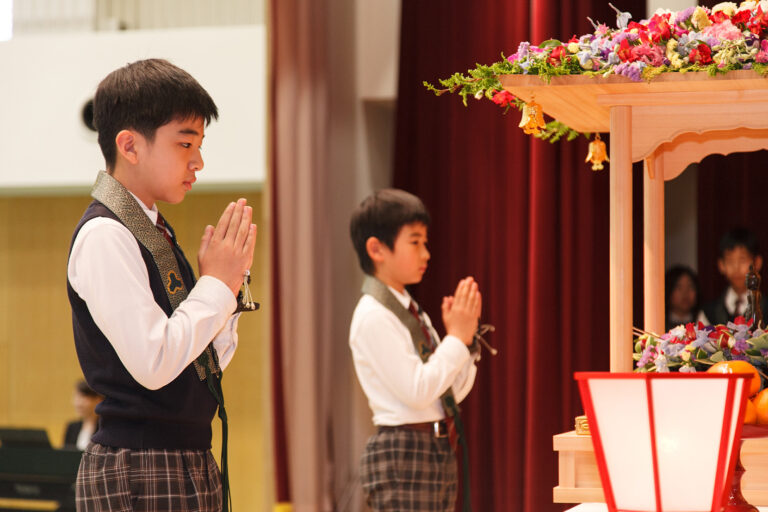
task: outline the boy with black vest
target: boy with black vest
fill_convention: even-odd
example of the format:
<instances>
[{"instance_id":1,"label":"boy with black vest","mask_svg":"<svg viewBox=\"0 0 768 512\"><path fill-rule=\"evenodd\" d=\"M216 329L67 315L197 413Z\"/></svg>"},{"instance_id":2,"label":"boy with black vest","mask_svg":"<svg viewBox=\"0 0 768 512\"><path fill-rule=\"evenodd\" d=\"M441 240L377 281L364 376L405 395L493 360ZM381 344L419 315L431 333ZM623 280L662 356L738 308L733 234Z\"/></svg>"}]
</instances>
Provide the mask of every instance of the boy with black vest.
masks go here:
<instances>
[{"instance_id":1,"label":"boy with black vest","mask_svg":"<svg viewBox=\"0 0 768 512\"><path fill-rule=\"evenodd\" d=\"M421 281L430 256L427 246L427 229L431 218L418 197L400 190L389 189L380 191L365 199L352 215L350 228L352 240L362 268L366 275L362 296L354 312L350 328L350 344L358 379L368 399L378 431L368 441L361 463L361 479L368 503L375 511L454 511L457 491L457 472L455 456L449 439L446 418L454 422L466 455L466 451L457 404L469 393L475 378L477 353L473 341L481 311L481 296L476 283L471 276L460 281L454 295L443 299L442 314L448 335L440 342L428 317L411 298L405 287ZM468 476L465 463L465 511L469 503Z\"/></svg>"},{"instance_id":2,"label":"boy with black vest","mask_svg":"<svg viewBox=\"0 0 768 512\"><path fill-rule=\"evenodd\" d=\"M158 211L156 202L180 203L203 167L201 148L205 126L219 114L213 100L192 76L165 60L151 59L132 63L109 74L99 85L94 100L94 121L107 172L100 172L92 192L93 200L74 231L67 273L75 343L80 364L89 386L105 397L97 409L100 426L84 453L76 484L77 511L221 511L228 498L222 490L222 477L210 451L212 418L217 409L225 425L220 379L237 346L237 293L252 262L256 233L251 210L242 199L227 206L216 227L206 226L197 258L201 277L197 280L172 231Z\"/></svg>"}]
</instances>

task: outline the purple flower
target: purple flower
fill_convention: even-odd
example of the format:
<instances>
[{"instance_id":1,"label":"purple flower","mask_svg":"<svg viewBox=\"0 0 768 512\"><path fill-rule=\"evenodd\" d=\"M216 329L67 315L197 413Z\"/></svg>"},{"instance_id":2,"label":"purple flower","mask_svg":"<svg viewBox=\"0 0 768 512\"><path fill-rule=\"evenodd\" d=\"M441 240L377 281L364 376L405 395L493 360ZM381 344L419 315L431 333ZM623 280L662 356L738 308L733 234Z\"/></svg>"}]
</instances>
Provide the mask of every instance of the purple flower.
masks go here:
<instances>
[{"instance_id":1,"label":"purple flower","mask_svg":"<svg viewBox=\"0 0 768 512\"><path fill-rule=\"evenodd\" d=\"M689 20L691 16L695 10L695 6L693 6L678 12L674 22L677 24L682 24Z\"/></svg>"},{"instance_id":2,"label":"purple flower","mask_svg":"<svg viewBox=\"0 0 768 512\"><path fill-rule=\"evenodd\" d=\"M530 42L521 42L519 45L516 53L508 57L508 62L513 62L519 59L521 60L527 58L529 52Z\"/></svg>"},{"instance_id":3,"label":"purple flower","mask_svg":"<svg viewBox=\"0 0 768 512\"><path fill-rule=\"evenodd\" d=\"M736 340L733 347L732 346L732 350L736 351L743 352L749 349L749 345L746 340L747 339L736 339Z\"/></svg>"},{"instance_id":4,"label":"purple flower","mask_svg":"<svg viewBox=\"0 0 768 512\"><path fill-rule=\"evenodd\" d=\"M614 68L614 73L618 75L626 76L632 80L637 82L641 81L641 72L643 67L645 67L645 63L641 62L635 62L633 63L625 62L618 65Z\"/></svg>"}]
</instances>

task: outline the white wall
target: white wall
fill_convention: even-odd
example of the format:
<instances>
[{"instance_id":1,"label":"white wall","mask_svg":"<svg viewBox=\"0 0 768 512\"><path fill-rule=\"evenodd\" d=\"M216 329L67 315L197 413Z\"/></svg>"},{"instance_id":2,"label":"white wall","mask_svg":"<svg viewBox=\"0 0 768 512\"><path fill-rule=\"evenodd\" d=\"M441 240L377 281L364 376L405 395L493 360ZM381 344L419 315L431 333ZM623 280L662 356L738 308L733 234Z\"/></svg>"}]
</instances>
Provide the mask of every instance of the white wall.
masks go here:
<instances>
[{"instance_id":1,"label":"white wall","mask_svg":"<svg viewBox=\"0 0 768 512\"><path fill-rule=\"evenodd\" d=\"M59 34L21 35L0 45L0 193L13 193L21 191L52 192L90 187L98 170L105 168L94 133L86 129L81 120L81 108L93 94L100 80L113 69L142 58L163 57L189 71L209 92L219 107L220 120L211 124L206 133L203 154L207 164L195 187L249 186L254 188L265 181L266 171L266 30L262 25L111 32L76 32Z\"/></svg>"}]
</instances>

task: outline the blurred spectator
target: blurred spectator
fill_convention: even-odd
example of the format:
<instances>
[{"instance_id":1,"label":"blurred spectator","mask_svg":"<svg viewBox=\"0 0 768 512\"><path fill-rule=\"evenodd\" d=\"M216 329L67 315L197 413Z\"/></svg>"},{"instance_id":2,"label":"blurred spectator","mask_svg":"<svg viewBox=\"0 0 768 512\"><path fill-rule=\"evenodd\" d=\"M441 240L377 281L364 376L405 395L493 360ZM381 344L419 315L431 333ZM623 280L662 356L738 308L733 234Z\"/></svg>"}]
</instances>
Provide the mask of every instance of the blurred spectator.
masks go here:
<instances>
[{"instance_id":1,"label":"blurred spectator","mask_svg":"<svg viewBox=\"0 0 768 512\"><path fill-rule=\"evenodd\" d=\"M695 273L690 267L682 265L675 265L666 272L665 281L665 305L666 309L665 316L666 330L668 331L678 325L695 321L699 314L699 290L698 279Z\"/></svg>"},{"instance_id":2,"label":"blurred spectator","mask_svg":"<svg viewBox=\"0 0 768 512\"><path fill-rule=\"evenodd\" d=\"M73 406L80 419L67 424L64 442L64 448L84 450L90 441L92 436L98 428L98 417L94 409L104 398L91 389L85 381L82 380L77 382L73 396Z\"/></svg>"},{"instance_id":3,"label":"blurred spectator","mask_svg":"<svg viewBox=\"0 0 768 512\"><path fill-rule=\"evenodd\" d=\"M719 250L718 269L730 284L720 297L715 300L704 305L698 319L706 324L717 325L733 321L736 317L745 315L747 307L747 299L746 276L752 265L756 273L760 274L763 261L757 238L751 231L743 228L737 228L729 231L721 238ZM765 312L768 304L764 296L760 302L761 310Z\"/></svg>"}]
</instances>

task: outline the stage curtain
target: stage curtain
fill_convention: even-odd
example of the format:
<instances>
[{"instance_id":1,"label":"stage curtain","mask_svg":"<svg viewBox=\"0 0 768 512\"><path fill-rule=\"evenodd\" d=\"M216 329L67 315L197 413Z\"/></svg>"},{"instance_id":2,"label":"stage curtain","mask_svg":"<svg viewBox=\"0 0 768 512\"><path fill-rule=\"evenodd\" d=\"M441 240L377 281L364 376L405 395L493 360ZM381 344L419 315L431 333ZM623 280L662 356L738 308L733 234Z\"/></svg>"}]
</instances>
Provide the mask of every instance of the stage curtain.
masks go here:
<instances>
[{"instance_id":1,"label":"stage curtain","mask_svg":"<svg viewBox=\"0 0 768 512\"><path fill-rule=\"evenodd\" d=\"M330 365L328 320L332 287L329 281L331 260L327 240L327 231L316 212L328 211L331 198L327 185L330 170L327 162L328 124L327 14L325 2L303 2L299 0L271 0L270 5L270 127L271 139L270 170L272 254L272 295L267 305L272 321L274 440L277 502L291 502L295 512L327 510L322 504L326 501L328 455L325 429L329 408L329 370Z\"/></svg>"},{"instance_id":2,"label":"stage curtain","mask_svg":"<svg viewBox=\"0 0 768 512\"><path fill-rule=\"evenodd\" d=\"M435 96L422 87L422 80L434 82L450 74L515 53L519 41L539 42L553 37L562 40L593 31L586 17L615 26L615 14L604 1L565 2L508 0L471 2L423 0L403 2L394 185L421 196L434 218L429 234L432 259L423 282L412 290L439 324L440 298L453 292L458 279L471 274L479 281L484 298L483 321L493 323L498 330L487 338L501 351L495 358L484 352L474 390L462 406L468 433L474 510L535 512L563 510L565 505L553 504L552 489L557 483L556 456L552 448L552 435L573 429L574 417L583 412L572 375L575 370L608 370L608 282L609 170L594 173L585 162L587 139L551 144L524 135L517 125L521 115L514 109L505 115L492 102L470 99L468 108L454 95ZM613 2L641 19L645 13L645 2Z\"/></svg>"}]
</instances>

